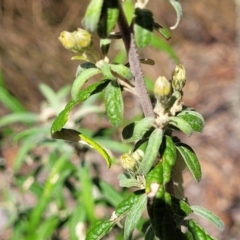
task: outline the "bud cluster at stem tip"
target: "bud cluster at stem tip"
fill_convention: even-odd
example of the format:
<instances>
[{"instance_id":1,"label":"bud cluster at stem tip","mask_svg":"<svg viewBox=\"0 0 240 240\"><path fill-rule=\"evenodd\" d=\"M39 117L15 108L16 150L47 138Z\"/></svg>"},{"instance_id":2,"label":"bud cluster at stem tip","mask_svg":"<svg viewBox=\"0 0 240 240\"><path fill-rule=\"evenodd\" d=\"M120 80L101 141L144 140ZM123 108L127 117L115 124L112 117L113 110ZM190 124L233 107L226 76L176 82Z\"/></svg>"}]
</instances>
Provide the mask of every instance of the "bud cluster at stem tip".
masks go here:
<instances>
[{"instance_id":1,"label":"bud cluster at stem tip","mask_svg":"<svg viewBox=\"0 0 240 240\"><path fill-rule=\"evenodd\" d=\"M75 53L80 53L91 48L92 46L92 37L90 33L84 29L78 28L77 31L71 32L65 31L61 32L59 38L58 38L62 44L66 49L70 50Z\"/></svg>"}]
</instances>

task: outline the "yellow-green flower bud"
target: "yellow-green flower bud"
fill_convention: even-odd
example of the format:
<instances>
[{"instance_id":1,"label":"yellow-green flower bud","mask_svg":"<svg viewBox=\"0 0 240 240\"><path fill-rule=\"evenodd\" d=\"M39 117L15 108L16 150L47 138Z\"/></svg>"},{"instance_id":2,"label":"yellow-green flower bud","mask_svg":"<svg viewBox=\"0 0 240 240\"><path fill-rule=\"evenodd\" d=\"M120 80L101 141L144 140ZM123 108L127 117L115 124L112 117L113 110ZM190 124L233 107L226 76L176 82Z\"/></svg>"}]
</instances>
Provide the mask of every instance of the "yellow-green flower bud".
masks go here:
<instances>
[{"instance_id":1,"label":"yellow-green flower bud","mask_svg":"<svg viewBox=\"0 0 240 240\"><path fill-rule=\"evenodd\" d=\"M81 52L88 49L92 46L92 38L90 33L84 29L78 28L78 30L73 32L69 32L65 31L61 32L59 39L64 47L69 50L70 50L75 53Z\"/></svg>"},{"instance_id":2,"label":"yellow-green flower bud","mask_svg":"<svg viewBox=\"0 0 240 240\"><path fill-rule=\"evenodd\" d=\"M163 76L159 76L156 81L154 87L154 94L156 98L159 102L163 104L167 103L168 99L171 97L172 91L172 87L170 82L167 78Z\"/></svg>"},{"instance_id":3,"label":"yellow-green flower bud","mask_svg":"<svg viewBox=\"0 0 240 240\"><path fill-rule=\"evenodd\" d=\"M58 38L62 44L65 48L70 50L74 48L75 44L75 40L73 34L69 32L65 31L64 31L62 32L61 32L59 37Z\"/></svg>"},{"instance_id":4,"label":"yellow-green flower bud","mask_svg":"<svg viewBox=\"0 0 240 240\"><path fill-rule=\"evenodd\" d=\"M185 85L186 81L186 71L183 65L182 64L178 64L175 68L172 74L172 86L174 90L175 91L179 91L180 93Z\"/></svg>"},{"instance_id":5,"label":"yellow-green flower bud","mask_svg":"<svg viewBox=\"0 0 240 240\"><path fill-rule=\"evenodd\" d=\"M78 29L78 30L73 32L76 44L76 47L79 49L87 49L91 47L92 45L92 38L91 34L87 31L83 29L79 28Z\"/></svg>"},{"instance_id":6,"label":"yellow-green flower bud","mask_svg":"<svg viewBox=\"0 0 240 240\"><path fill-rule=\"evenodd\" d=\"M137 163L134 157L127 153L126 153L122 155L121 156L120 160L123 168L127 170L130 170L135 171L136 165Z\"/></svg>"}]
</instances>

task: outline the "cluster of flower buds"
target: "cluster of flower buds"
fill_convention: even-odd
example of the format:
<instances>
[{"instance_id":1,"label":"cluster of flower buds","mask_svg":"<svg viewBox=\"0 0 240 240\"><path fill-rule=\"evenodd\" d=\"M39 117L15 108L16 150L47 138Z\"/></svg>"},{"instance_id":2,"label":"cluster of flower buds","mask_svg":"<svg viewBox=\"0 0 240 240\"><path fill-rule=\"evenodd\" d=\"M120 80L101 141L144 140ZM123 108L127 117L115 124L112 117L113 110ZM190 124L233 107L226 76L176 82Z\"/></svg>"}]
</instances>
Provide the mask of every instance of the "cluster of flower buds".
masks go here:
<instances>
[{"instance_id":1,"label":"cluster of flower buds","mask_svg":"<svg viewBox=\"0 0 240 240\"><path fill-rule=\"evenodd\" d=\"M182 64L178 64L175 68L172 74L172 79L170 80L163 76L158 77L155 83L154 88L154 94L158 102L163 108L168 109L173 105L176 99L176 96L180 96L180 98L183 94L182 90L185 85L186 81L186 71L183 65Z\"/></svg>"},{"instance_id":2,"label":"cluster of flower buds","mask_svg":"<svg viewBox=\"0 0 240 240\"><path fill-rule=\"evenodd\" d=\"M72 32L64 31L60 33L59 39L63 46L67 49L75 53L81 53L87 50L91 49L92 45L92 37L90 33L84 29L78 28L77 31Z\"/></svg>"}]
</instances>

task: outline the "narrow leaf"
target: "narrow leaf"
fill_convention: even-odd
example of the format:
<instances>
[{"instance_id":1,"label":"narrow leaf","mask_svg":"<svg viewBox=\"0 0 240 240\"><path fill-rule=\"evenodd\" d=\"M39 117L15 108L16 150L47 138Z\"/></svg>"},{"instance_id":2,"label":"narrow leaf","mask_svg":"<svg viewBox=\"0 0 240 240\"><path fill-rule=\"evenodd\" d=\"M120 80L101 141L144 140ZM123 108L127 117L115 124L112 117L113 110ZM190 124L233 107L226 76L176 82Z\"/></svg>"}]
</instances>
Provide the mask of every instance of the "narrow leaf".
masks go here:
<instances>
[{"instance_id":1,"label":"narrow leaf","mask_svg":"<svg viewBox=\"0 0 240 240\"><path fill-rule=\"evenodd\" d=\"M1 95L0 102L5 106L13 112L25 112L26 110L24 106L4 87L6 86L1 86L1 83L0 85L0 97Z\"/></svg>"},{"instance_id":2,"label":"narrow leaf","mask_svg":"<svg viewBox=\"0 0 240 240\"><path fill-rule=\"evenodd\" d=\"M102 80L101 82L95 83L83 90L79 92L79 93L76 100L70 100L63 111L61 112L60 113L54 121L51 128L51 134L53 135L55 131L60 131L63 127L67 121L68 119L69 112L78 104L84 101L90 97L92 95L101 92L106 87L110 80Z\"/></svg>"},{"instance_id":3,"label":"narrow leaf","mask_svg":"<svg viewBox=\"0 0 240 240\"><path fill-rule=\"evenodd\" d=\"M109 169L111 165L111 159L110 157L104 149L97 143L93 140L89 138L81 133L75 130L69 129L64 129L64 128L59 131L53 133L52 136L53 138L57 139L70 140L68 141L78 142L89 145L89 146L93 148L100 153L105 160L108 166Z\"/></svg>"},{"instance_id":4,"label":"narrow leaf","mask_svg":"<svg viewBox=\"0 0 240 240\"><path fill-rule=\"evenodd\" d=\"M135 203L129 212L126 218L124 230L124 240L130 240L133 232L143 212L146 207L147 201L147 196L146 194L142 194L141 196Z\"/></svg>"},{"instance_id":5,"label":"narrow leaf","mask_svg":"<svg viewBox=\"0 0 240 240\"><path fill-rule=\"evenodd\" d=\"M183 111L177 115L179 117L185 120L191 126L194 131L198 132L202 132L204 127L204 125L205 123L203 118L202 115L195 111L183 110L185 111Z\"/></svg>"},{"instance_id":6,"label":"narrow leaf","mask_svg":"<svg viewBox=\"0 0 240 240\"><path fill-rule=\"evenodd\" d=\"M160 32L165 39L168 40L171 38L171 34L168 30L164 28L159 24L155 22L154 23L154 29L155 29Z\"/></svg>"},{"instance_id":7,"label":"narrow leaf","mask_svg":"<svg viewBox=\"0 0 240 240\"><path fill-rule=\"evenodd\" d=\"M94 208L93 189L92 183L89 167L86 163L85 165L79 168L78 169L77 173L78 175L79 181L84 184L84 187L81 188L81 197L83 208L85 209L87 217L91 224L95 221L96 221L96 218L94 212Z\"/></svg>"},{"instance_id":8,"label":"narrow leaf","mask_svg":"<svg viewBox=\"0 0 240 240\"><path fill-rule=\"evenodd\" d=\"M177 15L177 20L174 26L170 27L171 30L172 28L172 30L176 28L179 24L182 18L182 8L180 3L176 0L169 0L170 4L171 3L175 10Z\"/></svg>"},{"instance_id":9,"label":"narrow leaf","mask_svg":"<svg viewBox=\"0 0 240 240\"><path fill-rule=\"evenodd\" d=\"M199 226L195 221L191 219L191 220L188 221L188 229L192 235L194 240L216 240L216 239L206 233L204 229Z\"/></svg>"},{"instance_id":10,"label":"narrow leaf","mask_svg":"<svg viewBox=\"0 0 240 240\"><path fill-rule=\"evenodd\" d=\"M169 120L170 118L169 124L170 124L176 127L183 132L189 136L193 133L193 130L191 126L188 122L183 119L179 117L170 117Z\"/></svg>"},{"instance_id":11,"label":"narrow leaf","mask_svg":"<svg viewBox=\"0 0 240 240\"><path fill-rule=\"evenodd\" d=\"M119 220L125 216L130 210L133 206L138 200L140 198L141 198L144 192L145 191L140 190L132 193L120 203L118 205L116 208L115 215L116 215L116 219L120 219Z\"/></svg>"},{"instance_id":12,"label":"narrow leaf","mask_svg":"<svg viewBox=\"0 0 240 240\"><path fill-rule=\"evenodd\" d=\"M111 81L108 85L105 90L105 101L107 113L109 120L113 126L117 127L121 125L122 124L123 116L123 101L122 96L121 89L117 82L118 81Z\"/></svg>"},{"instance_id":13,"label":"narrow leaf","mask_svg":"<svg viewBox=\"0 0 240 240\"><path fill-rule=\"evenodd\" d=\"M123 129L122 134L123 142L130 142L137 141L143 138L146 133L152 128L154 122L154 118L152 117L145 117L139 121L132 123L128 125Z\"/></svg>"},{"instance_id":14,"label":"narrow leaf","mask_svg":"<svg viewBox=\"0 0 240 240\"><path fill-rule=\"evenodd\" d=\"M158 129L157 127L151 134L149 138L148 144L142 161L140 164L138 172L139 172L139 174L145 175L148 173L156 159L159 152L159 149L162 142L163 133L162 129Z\"/></svg>"},{"instance_id":15,"label":"narrow leaf","mask_svg":"<svg viewBox=\"0 0 240 240\"><path fill-rule=\"evenodd\" d=\"M206 219L212 223L218 228L222 231L224 230L224 224L222 220L217 216L213 213L207 209L203 207L199 206L191 206L191 208L195 214L196 214Z\"/></svg>"},{"instance_id":16,"label":"narrow leaf","mask_svg":"<svg viewBox=\"0 0 240 240\"><path fill-rule=\"evenodd\" d=\"M198 159L195 153L194 152L189 146L182 143L178 144L177 143L176 147L179 152L184 160L191 173L192 173L194 178L198 183L201 179L201 167L199 163Z\"/></svg>"},{"instance_id":17,"label":"narrow leaf","mask_svg":"<svg viewBox=\"0 0 240 240\"><path fill-rule=\"evenodd\" d=\"M154 24L154 22L152 12L146 9L135 8L134 29L134 35L136 43L139 48L143 48L147 46L151 41Z\"/></svg>"},{"instance_id":18,"label":"narrow leaf","mask_svg":"<svg viewBox=\"0 0 240 240\"><path fill-rule=\"evenodd\" d=\"M0 118L0 127L1 127L15 123L24 123L22 124L36 123L39 119L37 118L39 118L37 114L26 112L16 112L7 115Z\"/></svg>"},{"instance_id":19,"label":"narrow leaf","mask_svg":"<svg viewBox=\"0 0 240 240\"><path fill-rule=\"evenodd\" d=\"M98 220L92 225L91 226L88 230L86 237L87 240L98 240L102 239L103 236L110 232L113 227L115 224L116 223L110 220Z\"/></svg>"},{"instance_id":20,"label":"narrow leaf","mask_svg":"<svg viewBox=\"0 0 240 240\"><path fill-rule=\"evenodd\" d=\"M102 9L103 1L104 0L91 0L90 4L88 6L84 17L82 21L82 23L85 29L92 32L96 29L99 21Z\"/></svg>"},{"instance_id":21,"label":"narrow leaf","mask_svg":"<svg viewBox=\"0 0 240 240\"><path fill-rule=\"evenodd\" d=\"M101 38L105 39L109 37L110 32L112 32L116 24L118 17L119 13L118 4L116 0L107 0L109 1L104 1L104 3L102 9L101 17L98 25L97 32L100 38Z\"/></svg>"},{"instance_id":22,"label":"narrow leaf","mask_svg":"<svg viewBox=\"0 0 240 240\"><path fill-rule=\"evenodd\" d=\"M97 74L102 73L100 72L102 71L97 68L87 68L82 71L81 71L77 77L74 81L72 85L71 94L73 100L77 100L78 96L78 92L79 93L82 86L88 79Z\"/></svg>"},{"instance_id":23,"label":"narrow leaf","mask_svg":"<svg viewBox=\"0 0 240 240\"><path fill-rule=\"evenodd\" d=\"M121 77L130 81L131 80L133 79L133 75L130 70L129 68L122 64L109 64L111 70L116 73Z\"/></svg>"}]
</instances>

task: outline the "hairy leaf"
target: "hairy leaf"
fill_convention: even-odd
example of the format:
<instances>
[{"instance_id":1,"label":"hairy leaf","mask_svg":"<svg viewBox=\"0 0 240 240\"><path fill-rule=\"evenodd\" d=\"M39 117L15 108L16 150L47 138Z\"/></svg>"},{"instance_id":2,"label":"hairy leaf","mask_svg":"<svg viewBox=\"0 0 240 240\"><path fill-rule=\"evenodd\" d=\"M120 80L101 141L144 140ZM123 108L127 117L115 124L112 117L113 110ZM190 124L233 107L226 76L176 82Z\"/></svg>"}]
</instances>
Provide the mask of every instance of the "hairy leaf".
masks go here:
<instances>
[{"instance_id":1,"label":"hairy leaf","mask_svg":"<svg viewBox=\"0 0 240 240\"><path fill-rule=\"evenodd\" d=\"M183 110L185 111L183 111L177 115L179 117L185 120L191 126L194 131L198 132L202 132L204 127L204 123L205 123L203 118L202 115L195 111Z\"/></svg>"},{"instance_id":2,"label":"hairy leaf","mask_svg":"<svg viewBox=\"0 0 240 240\"><path fill-rule=\"evenodd\" d=\"M140 198L137 199L137 200L131 209L128 213L126 218L124 230L124 240L130 240L132 235L132 233L136 226L143 212L146 207L147 201L147 196L146 194L142 194Z\"/></svg>"},{"instance_id":3,"label":"hairy leaf","mask_svg":"<svg viewBox=\"0 0 240 240\"><path fill-rule=\"evenodd\" d=\"M63 127L67 121L68 119L69 112L78 104L84 101L90 97L92 95L101 92L106 87L110 80L102 80L101 82L95 83L83 90L78 93L76 100L70 100L66 106L65 106L64 110L60 112L60 113L54 121L51 128L51 135L53 135L55 131L60 131Z\"/></svg>"},{"instance_id":4,"label":"hairy leaf","mask_svg":"<svg viewBox=\"0 0 240 240\"><path fill-rule=\"evenodd\" d=\"M78 96L78 95L83 84L93 76L97 74L102 73L100 72L102 71L97 68L87 68L82 71L81 71L77 77L74 81L72 85L71 94L73 100L77 100Z\"/></svg>"},{"instance_id":5,"label":"hairy leaf","mask_svg":"<svg viewBox=\"0 0 240 240\"><path fill-rule=\"evenodd\" d=\"M189 146L182 143L180 143L176 145L176 147L179 152L184 160L186 164L193 176L196 181L199 182L201 179L201 167L199 163L198 159L195 153L194 152Z\"/></svg>"},{"instance_id":6,"label":"hairy leaf","mask_svg":"<svg viewBox=\"0 0 240 240\"><path fill-rule=\"evenodd\" d=\"M57 131L52 134L52 137L56 139L61 139L75 142L79 142L85 144L86 144L93 148L100 153L105 160L108 166L108 169L111 165L111 159L107 152L97 143L93 140L89 138L81 133L75 130L71 129L65 129L63 128L59 131Z\"/></svg>"},{"instance_id":7,"label":"hairy leaf","mask_svg":"<svg viewBox=\"0 0 240 240\"><path fill-rule=\"evenodd\" d=\"M97 28L101 13L102 10L103 0L91 0L91 1L88 6L84 17L82 21L82 23L85 29L92 32Z\"/></svg>"},{"instance_id":8,"label":"hairy leaf","mask_svg":"<svg viewBox=\"0 0 240 240\"><path fill-rule=\"evenodd\" d=\"M216 240L216 239L206 233L204 229L203 229L193 220L189 220L188 223L188 229L192 235L194 240Z\"/></svg>"},{"instance_id":9,"label":"hairy leaf","mask_svg":"<svg viewBox=\"0 0 240 240\"><path fill-rule=\"evenodd\" d=\"M175 10L177 14L177 20L174 26L173 26L169 28L172 29L172 30L176 28L179 24L182 18L182 8L180 3L176 0L169 0L170 4L171 3Z\"/></svg>"},{"instance_id":10,"label":"hairy leaf","mask_svg":"<svg viewBox=\"0 0 240 240\"><path fill-rule=\"evenodd\" d=\"M154 122L154 118L152 117L145 117L139 121L132 123L128 125L123 129L122 134L123 142L130 142L137 141L143 138L146 133L152 128Z\"/></svg>"},{"instance_id":11,"label":"hairy leaf","mask_svg":"<svg viewBox=\"0 0 240 240\"><path fill-rule=\"evenodd\" d=\"M116 223L110 220L99 220L92 224L91 226L88 230L86 237L87 240L98 240L102 239L103 236L110 232L113 227L115 224Z\"/></svg>"},{"instance_id":12,"label":"hairy leaf","mask_svg":"<svg viewBox=\"0 0 240 240\"><path fill-rule=\"evenodd\" d=\"M224 224L222 220L217 216L213 213L207 209L203 207L199 206L191 206L191 208L195 214L196 214L206 219L212 223L218 228L222 231L224 230Z\"/></svg>"},{"instance_id":13,"label":"hairy leaf","mask_svg":"<svg viewBox=\"0 0 240 240\"><path fill-rule=\"evenodd\" d=\"M188 122L183 119L179 117L170 117L169 120L170 118L169 124L170 124L176 127L183 132L189 136L193 133L193 130L191 126Z\"/></svg>"},{"instance_id":14,"label":"hairy leaf","mask_svg":"<svg viewBox=\"0 0 240 240\"><path fill-rule=\"evenodd\" d=\"M143 158L140 164L138 172L139 172L139 174L145 175L148 173L156 159L159 152L159 149L162 142L163 132L163 131L164 130L156 128L151 134L149 138L148 144Z\"/></svg>"},{"instance_id":15,"label":"hairy leaf","mask_svg":"<svg viewBox=\"0 0 240 240\"><path fill-rule=\"evenodd\" d=\"M111 31L113 31L117 21L119 13L118 4L116 0L106 0L108 1L104 1L104 3L102 9L101 17L99 22L97 31L100 38L108 38Z\"/></svg>"},{"instance_id":16,"label":"hairy leaf","mask_svg":"<svg viewBox=\"0 0 240 240\"><path fill-rule=\"evenodd\" d=\"M123 116L123 101L122 96L121 89L117 82L118 81L111 81L108 85L105 90L105 101L107 113L109 119L112 125L116 127L120 126L122 124Z\"/></svg>"},{"instance_id":17,"label":"hairy leaf","mask_svg":"<svg viewBox=\"0 0 240 240\"><path fill-rule=\"evenodd\" d=\"M111 70L116 73L121 77L130 81L131 80L133 79L133 75L130 70L129 68L122 64L109 64Z\"/></svg>"},{"instance_id":18,"label":"hairy leaf","mask_svg":"<svg viewBox=\"0 0 240 240\"><path fill-rule=\"evenodd\" d=\"M135 8L134 29L134 35L136 43L139 48L143 48L147 46L151 41L154 24L154 22L152 12L146 9Z\"/></svg>"}]
</instances>

